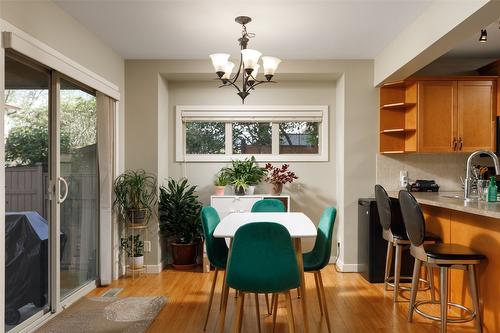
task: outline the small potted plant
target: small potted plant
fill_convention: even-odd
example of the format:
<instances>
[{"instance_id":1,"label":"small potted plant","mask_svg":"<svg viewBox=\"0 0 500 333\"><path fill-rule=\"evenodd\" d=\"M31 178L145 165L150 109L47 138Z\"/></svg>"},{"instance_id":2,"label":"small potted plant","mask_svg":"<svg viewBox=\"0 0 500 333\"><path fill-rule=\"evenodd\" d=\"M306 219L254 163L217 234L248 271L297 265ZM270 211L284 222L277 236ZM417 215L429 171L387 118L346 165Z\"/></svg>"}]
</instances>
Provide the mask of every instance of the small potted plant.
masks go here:
<instances>
[{"instance_id":1,"label":"small potted plant","mask_svg":"<svg viewBox=\"0 0 500 333\"><path fill-rule=\"evenodd\" d=\"M115 196L113 205L122 221L132 224L146 224L149 220L152 214L154 206L157 200L157 194L156 177L141 169L139 170L128 170L115 179L113 187Z\"/></svg>"},{"instance_id":2,"label":"small potted plant","mask_svg":"<svg viewBox=\"0 0 500 333\"><path fill-rule=\"evenodd\" d=\"M237 195L252 195L254 192L255 185L259 184L263 179L266 176L267 170L258 166L254 156L243 160L233 160L231 166L222 169L221 171L227 175L231 185L234 187L234 193Z\"/></svg>"},{"instance_id":3,"label":"small potted plant","mask_svg":"<svg viewBox=\"0 0 500 333\"><path fill-rule=\"evenodd\" d=\"M225 188L230 182L228 175L225 172L221 171L216 175L216 178L214 182L214 188L215 186L214 194L217 195L224 195L225 193Z\"/></svg>"},{"instance_id":4,"label":"small potted plant","mask_svg":"<svg viewBox=\"0 0 500 333\"><path fill-rule=\"evenodd\" d=\"M121 247L127 255L128 259L128 265L130 269L134 270L138 269L142 269L144 265L144 242L140 239L140 235L131 235L127 238L121 238Z\"/></svg>"},{"instance_id":5,"label":"small potted plant","mask_svg":"<svg viewBox=\"0 0 500 333\"><path fill-rule=\"evenodd\" d=\"M199 214L202 206L199 201L196 192L197 186L188 184L188 179L184 178L178 181L169 178L167 185L160 188L159 212L159 221L160 231L163 235L174 237L174 241L171 245L174 269L192 269L196 264L198 245L202 237L202 228Z\"/></svg>"},{"instance_id":6,"label":"small potted plant","mask_svg":"<svg viewBox=\"0 0 500 333\"><path fill-rule=\"evenodd\" d=\"M279 167L275 167L271 164L267 162L265 168L268 172L266 179L266 182L272 184L272 195L281 195L283 189L283 185L287 183L291 183L298 178L295 173L290 170L288 164L284 164Z\"/></svg>"}]
</instances>

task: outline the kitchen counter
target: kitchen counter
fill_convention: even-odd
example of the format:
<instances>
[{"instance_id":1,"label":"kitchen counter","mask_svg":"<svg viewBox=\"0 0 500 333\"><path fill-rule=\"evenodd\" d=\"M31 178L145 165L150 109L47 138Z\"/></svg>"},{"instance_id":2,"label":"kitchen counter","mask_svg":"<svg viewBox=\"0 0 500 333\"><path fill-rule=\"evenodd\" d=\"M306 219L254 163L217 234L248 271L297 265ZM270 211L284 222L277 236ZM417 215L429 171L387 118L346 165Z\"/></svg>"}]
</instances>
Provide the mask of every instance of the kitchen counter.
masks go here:
<instances>
[{"instance_id":1,"label":"kitchen counter","mask_svg":"<svg viewBox=\"0 0 500 333\"><path fill-rule=\"evenodd\" d=\"M463 192L411 192L420 204L430 206L449 209L463 212L498 219L500 219L500 202L495 202L495 203L472 201L467 202L463 200ZM397 198L398 196L398 191L388 192L390 197ZM458 196L458 198L453 198L453 196Z\"/></svg>"}]
</instances>

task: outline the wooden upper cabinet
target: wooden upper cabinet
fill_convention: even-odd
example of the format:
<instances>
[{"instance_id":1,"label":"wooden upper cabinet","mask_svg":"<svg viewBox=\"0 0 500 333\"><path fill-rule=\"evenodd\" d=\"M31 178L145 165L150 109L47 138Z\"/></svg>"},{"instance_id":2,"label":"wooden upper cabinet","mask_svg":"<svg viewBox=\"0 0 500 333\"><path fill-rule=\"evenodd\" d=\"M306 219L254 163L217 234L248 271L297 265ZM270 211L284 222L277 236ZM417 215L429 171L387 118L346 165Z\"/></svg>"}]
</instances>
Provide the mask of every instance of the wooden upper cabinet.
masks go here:
<instances>
[{"instance_id":1,"label":"wooden upper cabinet","mask_svg":"<svg viewBox=\"0 0 500 333\"><path fill-rule=\"evenodd\" d=\"M457 136L455 123L457 108L456 109L457 95L457 81L420 81L418 85L418 152L450 152L454 151L455 145L454 141Z\"/></svg>"},{"instance_id":2,"label":"wooden upper cabinet","mask_svg":"<svg viewBox=\"0 0 500 333\"><path fill-rule=\"evenodd\" d=\"M464 152L470 152L481 149L486 150L494 150L495 144L495 127L496 105L496 82L492 81L458 81L458 100L457 104L458 110L458 145L457 150Z\"/></svg>"}]
</instances>

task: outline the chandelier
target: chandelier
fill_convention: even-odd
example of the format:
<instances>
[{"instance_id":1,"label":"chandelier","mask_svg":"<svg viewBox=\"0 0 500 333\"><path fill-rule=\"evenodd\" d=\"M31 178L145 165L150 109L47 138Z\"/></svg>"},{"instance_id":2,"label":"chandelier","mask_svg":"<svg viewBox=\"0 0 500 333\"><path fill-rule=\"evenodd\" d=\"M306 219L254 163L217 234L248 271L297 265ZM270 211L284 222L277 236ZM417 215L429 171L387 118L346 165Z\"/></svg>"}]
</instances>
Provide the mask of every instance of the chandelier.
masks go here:
<instances>
[{"instance_id":1,"label":"chandelier","mask_svg":"<svg viewBox=\"0 0 500 333\"><path fill-rule=\"evenodd\" d=\"M279 58L268 56L260 56L263 54L256 50L247 48L250 38L256 37L254 33L247 32L246 25L251 22L251 18L246 16L239 16L235 18L236 22L242 25L242 36L238 40L241 49L240 60L237 72L232 77L232 74L235 64L229 60L231 54L222 53L218 53L210 55L215 72L222 83L220 87L233 86L244 103L245 99L256 86L266 83L276 83L272 79L281 61ZM258 62L261 57L262 64L265 80L258 80L257 77L260 66ZM241 74L241 86L238 86L238 80Z\"/></svg>"}]
</instances>

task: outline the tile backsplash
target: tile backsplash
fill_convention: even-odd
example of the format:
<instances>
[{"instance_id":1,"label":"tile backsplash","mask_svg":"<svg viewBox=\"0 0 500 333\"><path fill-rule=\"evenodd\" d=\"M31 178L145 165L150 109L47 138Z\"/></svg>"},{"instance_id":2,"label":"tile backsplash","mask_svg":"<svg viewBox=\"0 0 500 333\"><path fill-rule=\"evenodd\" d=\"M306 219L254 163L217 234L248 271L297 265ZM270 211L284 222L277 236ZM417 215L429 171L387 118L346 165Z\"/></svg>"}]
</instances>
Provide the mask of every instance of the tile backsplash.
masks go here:
<instances>
[{"instance_id":1,"label":"tile backsplash","mask_svg":"<svg viewBox=\"0 0 500 333\"><path fill-rule=\"evenodd\" d=\"M377 182L383 186L388 190L399 190L399 178L400 170L406 170L408 173L409 181L413 182L417 179L435 180L440 187L440 191L457 191L461 190L461 184L460 177L465 178L466 163L469 154L465 153L433 154L428 154L419 153L415 154L409 154L387 155L377 154ZM492 164L485 158L478 158L477 163L484 165Z\"/></svg>"}]
</instances>

